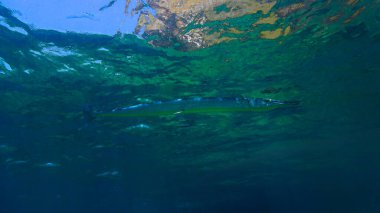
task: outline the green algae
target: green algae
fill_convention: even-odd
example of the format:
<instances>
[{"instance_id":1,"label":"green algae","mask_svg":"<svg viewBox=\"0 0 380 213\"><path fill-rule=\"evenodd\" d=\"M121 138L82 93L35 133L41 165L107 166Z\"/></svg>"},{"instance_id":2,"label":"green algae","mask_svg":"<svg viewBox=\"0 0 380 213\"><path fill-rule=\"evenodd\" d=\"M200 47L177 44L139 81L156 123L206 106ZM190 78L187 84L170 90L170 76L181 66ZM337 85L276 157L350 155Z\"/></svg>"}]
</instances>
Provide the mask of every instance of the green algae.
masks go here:
<instances>
[{"instance_id":1,"label":"green algae","mask_svg":"<svg viewBox=\"0 0 380 213\"><path fill-rule=\"evenodd\" d=\"M230 8L228 8L226 4L221 4L223 5L220 5L214 8L214 10L216 13L217 14L221 13L222 12L227 12L227 14L230 10Z\"/></svg>"}]
</instances>

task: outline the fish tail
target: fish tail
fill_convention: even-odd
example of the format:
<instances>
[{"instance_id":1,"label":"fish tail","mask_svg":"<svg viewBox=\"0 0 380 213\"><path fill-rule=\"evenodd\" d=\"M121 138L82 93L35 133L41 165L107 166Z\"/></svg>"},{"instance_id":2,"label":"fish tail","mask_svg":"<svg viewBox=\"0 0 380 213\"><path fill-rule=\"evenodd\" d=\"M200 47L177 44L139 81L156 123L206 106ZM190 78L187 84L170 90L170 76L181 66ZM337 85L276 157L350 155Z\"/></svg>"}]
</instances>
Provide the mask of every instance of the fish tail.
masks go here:
<instances>
[{"instance_id":1,"label":"fish tail","mask_svg":"<svg viewBox=\"0 0 380 213\"><path fill-rule=\"evenodd\" d=\"M297 100L289 100L287 101L283 101L282 103L286 105L293 106L297 106L301 104L301 102Z\"/></svg>"}]
</instances>

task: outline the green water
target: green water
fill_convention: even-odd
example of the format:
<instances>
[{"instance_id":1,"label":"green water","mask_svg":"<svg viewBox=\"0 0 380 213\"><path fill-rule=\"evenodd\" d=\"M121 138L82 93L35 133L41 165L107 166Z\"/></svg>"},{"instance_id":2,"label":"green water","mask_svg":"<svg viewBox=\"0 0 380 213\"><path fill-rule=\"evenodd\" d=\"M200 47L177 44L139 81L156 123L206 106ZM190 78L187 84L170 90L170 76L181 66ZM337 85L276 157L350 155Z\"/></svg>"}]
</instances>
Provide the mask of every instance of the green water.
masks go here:
<instances>
[{"instance_id":1,"label":"green water","mask_svg":"<svg viewBox=\"0 0 380 213\"><path fill-rule=\"evenodd\" d=\"M183 51L167 48L152 47L143 40L130 35L112 37L108 36L67 33L31 29L16 19L2 6L0 12L11 25L28 29L26 36L0 26L0 56L9 66L0 61L0 212L262 212L380 212L380 172L378 168L380 132L380 30L379 3L375 1L362 1L358 7L346 9L348 15L361 6L367 6L363 13L349 23L321 24L325 18L341 10L339 2L325 9L322 1L310 10L297 13L278 24L294 23L295 27L290 35L271 40L258 38L259 30L246 33L239 39L199 50ZM171 100L181 97L256 97L299 102L298 106L282 108L264 112L177 115L142 118L100 118L86 126L81 113L83 106L89 104L98 110L104 111L140 103L142 99L157 100ZM258 19L254 16L231 20L244 27L250 19ZM274 29L278 26L265 26L259 29Z\"/></svg>"}]
</instances>

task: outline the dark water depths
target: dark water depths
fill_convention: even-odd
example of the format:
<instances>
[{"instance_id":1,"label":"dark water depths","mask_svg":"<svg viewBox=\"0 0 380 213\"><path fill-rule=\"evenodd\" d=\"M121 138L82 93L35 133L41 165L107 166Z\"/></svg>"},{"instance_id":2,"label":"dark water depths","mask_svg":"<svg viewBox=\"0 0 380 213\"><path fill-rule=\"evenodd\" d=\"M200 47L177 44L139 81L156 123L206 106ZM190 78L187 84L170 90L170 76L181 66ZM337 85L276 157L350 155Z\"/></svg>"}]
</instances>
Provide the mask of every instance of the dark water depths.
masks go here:
<instances>
[{"instance_id":1,"label":"dark water depths","mask_svg":"<svg viewBox=\"0 0 380 213\"><path fill-rule=\"evenodd\" d=\"M181 52L172 49L154 48L134 36L112 37L33 30L15 19L6 9L1 7L1 16L8 20L10 26L24 28L23 34L0 25L0 212L380 212L380 171L378 167L380 160L380 42L379 3L375 1L362 1L367 8L360 17L348 24L314 25L324 13L319 10L309 11L301 16L316 17L288 37L273 40L249 39L228 42L201 50ZM163 116L150 118L100 118L86 127L80 111L88 103L100 111L138 103L145 99L156 100L168 100L180 97L219 97L243 96L298 101L298 106L256 113L231 113L212 115Z\"/></svg>"}]
</instances>

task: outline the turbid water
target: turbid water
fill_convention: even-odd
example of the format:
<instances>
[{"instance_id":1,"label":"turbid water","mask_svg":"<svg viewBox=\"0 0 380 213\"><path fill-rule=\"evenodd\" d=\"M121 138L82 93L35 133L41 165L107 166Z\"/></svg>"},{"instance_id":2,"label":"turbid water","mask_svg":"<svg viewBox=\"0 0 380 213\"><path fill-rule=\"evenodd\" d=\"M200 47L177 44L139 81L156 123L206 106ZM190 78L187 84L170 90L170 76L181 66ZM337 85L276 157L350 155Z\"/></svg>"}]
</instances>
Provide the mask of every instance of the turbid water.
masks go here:
<instances>
[{"instance_id":1,"label":"turbid water","mask_svg":"<svg viewBox=\"0 0 380 213\"><path fill-rule=\"evenodd\" d=\"M380 144L380 21L378 1L361 1L356 8L347 8L344 14L348 16L361 8L366 8L350 22L320 24L336 11L345 10L337 3L327 8L317 4L312 9L290 17L286 22L298 21L302 27L295 28L289 36L272 39L257 39L257 31L248 32L245 37L198 50L184 51L169 47L153 47L143 40L131 35L110 36L69 33L32 29L15 18L8 9L1 7L0 47L0 212L252 212L380 212ZM297 105L256 112L195 113L151 116L117 117L101 117L88 124L83 120L82 107L90 105L97 110L106 112L119 107L193 97L253 97L296 102ZM249 18L234 19L235 24L244 24Z\"/></svg>"}]
</instances>

